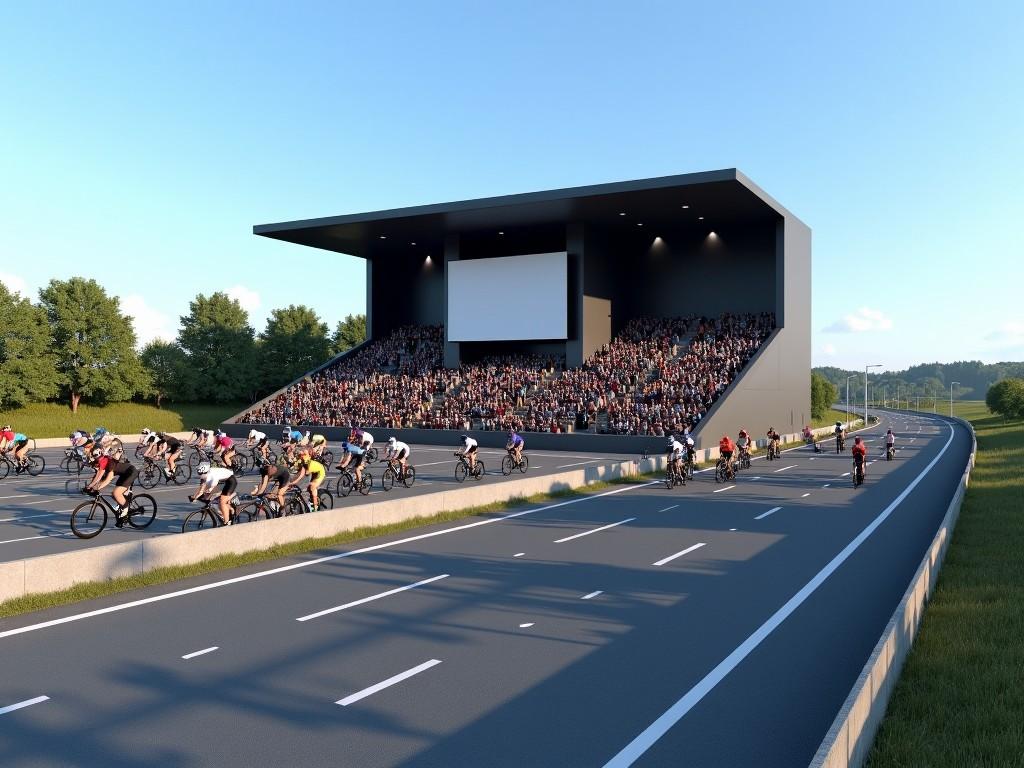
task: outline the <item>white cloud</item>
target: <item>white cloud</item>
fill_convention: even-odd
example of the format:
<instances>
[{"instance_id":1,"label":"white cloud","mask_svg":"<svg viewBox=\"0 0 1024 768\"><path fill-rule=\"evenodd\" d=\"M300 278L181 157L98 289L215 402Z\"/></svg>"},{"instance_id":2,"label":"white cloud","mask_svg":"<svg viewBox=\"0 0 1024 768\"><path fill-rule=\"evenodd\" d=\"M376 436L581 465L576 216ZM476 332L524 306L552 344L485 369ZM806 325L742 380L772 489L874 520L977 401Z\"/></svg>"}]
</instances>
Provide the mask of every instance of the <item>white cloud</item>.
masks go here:
<instances>
[{"instance_id":1,"label":"white cloud","mask_svg":"<svg viewBox=\"0 0 1024 768\"><path fill-rule=\"evenodd\" d=\"M173 341L176 337L176 331L168 316L148 306L142 296L134 294L121 297L120 304L123 313L132 317L138 345L141 348L151 341L158 339L166 341Z\"/></svg>"},{"instance_id":2,"label":"white cloud","mask_svg":"<svg viewBox=\"0 0 1024 768\"><path fill-rule=\"evenodd\" d=\"M261 305L261 298L259 293L239 284L227 290L227 295L231 298L237 300L242 307L250 314L254 313Z\"/></svg>"},{"instance_id":3,"label":"white cloud","mask_svg":"<svg viewBox=\"0 0 1024 768\"><path fill-rule=\"evenodd\" d=\"M827 343L822 346L822 353L829 356L834 356L838 353L834 345L829 343Z\"/></svg>"},{"instance_id":4,"label":"white cloud","mask_svg":"<svg viewBox=\"0 0 1024 768\"><path fill-rule=\"evenodd\" d=\"M890 330L893 322L880 310L871 309L863 306L851 314L845 316L824 329L825 332L834 333L854 333Z\"/></svg>"},{"instance_id":5,"label":"white cloud","mask_svg":"<svg viewBox=\"0 0 1024 768\"><path fill-rule=\"evenodd\" d=\"M1011 347L1024 346L1024 321L1008 321L997 329L989 333L984 337L985 341L996 347Z\"/></svg>"},{"instance_id":6,"label":"white cloud","mask_svg":"<svg viewBox=\"0 0 1024 768\"><path fill-rule=\"evenodd\" d=\"M0 280L11 292L20 294L24 298L30 298L25 280L18 276L8 273L0 272Z\"/></svg>"}]
</instances>

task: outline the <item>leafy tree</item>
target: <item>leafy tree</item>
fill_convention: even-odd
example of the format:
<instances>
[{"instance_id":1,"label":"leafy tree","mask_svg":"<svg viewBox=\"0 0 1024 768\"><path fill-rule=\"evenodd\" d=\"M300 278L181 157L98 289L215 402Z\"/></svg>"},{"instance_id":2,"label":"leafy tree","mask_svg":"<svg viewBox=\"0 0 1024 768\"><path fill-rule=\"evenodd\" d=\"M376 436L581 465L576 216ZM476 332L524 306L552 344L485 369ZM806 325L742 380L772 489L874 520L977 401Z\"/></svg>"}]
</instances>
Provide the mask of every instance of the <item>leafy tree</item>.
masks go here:
<instances>
[{"instance_id":1,"label":"leafy tree","mask_svg":"<svg viewBox=\"0 0 1024 768\"><path fill-rule=\"evenodd\" d=\"M161 403L164 397L176 402L188 401L194 398L194 380L187 355L177 343L155 340L146 345L140 355L141 361L148 371L151 379L151 385L147 394L154 396L156 407L161 408Z\"/></svg>"},{"instance_id":2,"label":"leafy tree","mask_svg":"<svg viewBox=\"0 0 1024 768\"><path fill-rule=\"evenodd\" d=\"M328 336L328 326L320 320L315 311L303 305L291 305L286 308L273 310L261 335L258 349L259 367L262 377L262 384L265 390L273 390L292 381L326 361L331 355L331 341Z\"/></svg>"},{"instance_id":3,"label":"leafy tree","mask_svg":"<svg viewBox=\"0 0 1024 768\"><path fill-rule=\"evenodd\" d=\"M823 419L837 399L837 387L823 376L817 373L812 372L811 379L811 414L813 419Z\"/></svg>"},{"instance_id":4,"label":"leafy tree","mask_svg":"<svg viewBox=\"0 0 1024 768\"><path fill-rule=\"evenodd\" d=\"M49 325L61 393L69 399L71 410L75 413L82 397L88 397L100 401L124 401L149 388L148 376L135 351L136 338L130 319L122 314L117 297L109 297L101 286L93 280L75 277L66 281L52 280L39 294Z\"/></svg>"},{"instance_id":5,"label":"leafy tree","mask_svg":"<svg viewBox=\"0 0 1024 768\"><path fill-rule=\"evenodd\" d=\"M1009 378L998 381L987 390L985 401L989 410L1006 418L1024 418L1024 379Z\"/></svg>"},{"instance_id":6,"label":"leafy tree","mask_svg":"<svg viewBox=\"0 0 1024 768\"><path fill-rule=\"evenodd\" d=\"M339 321L332 337L333 354L340 354L365 341L366 337L366 318L365 314L352 315L348 314L343 321Z\"/></svg>"},{"instance_id":7,"label":"leafy tree","mask_svg":"<svg viewBox=\"0 0 1024 768\"><path fill-rule=\"evenodd\" d=\"M44 400L56 395L58 390L58 377L55 367L55 359L50 350L50 334L45 311L28 300L10 292L4 284L0 282L0 407L6 409L23 405L28 402Z\"/></svg>"},{"instance_id":8,"label":"leafy tree","mask_svg":"<svg viewBox=\"0 0 1024 768\"><path fill-rule=\"evenodd\" d=\"M254 351L254 332L248 323L248 315L238 301L219 291L208 297L200 294L191 302L189 314L182 317L178 342L188 357L188 362L195 379L194 393L197 398L204 401L223 402L251 399L257 387Z\"/></svg>"}]
</instances>

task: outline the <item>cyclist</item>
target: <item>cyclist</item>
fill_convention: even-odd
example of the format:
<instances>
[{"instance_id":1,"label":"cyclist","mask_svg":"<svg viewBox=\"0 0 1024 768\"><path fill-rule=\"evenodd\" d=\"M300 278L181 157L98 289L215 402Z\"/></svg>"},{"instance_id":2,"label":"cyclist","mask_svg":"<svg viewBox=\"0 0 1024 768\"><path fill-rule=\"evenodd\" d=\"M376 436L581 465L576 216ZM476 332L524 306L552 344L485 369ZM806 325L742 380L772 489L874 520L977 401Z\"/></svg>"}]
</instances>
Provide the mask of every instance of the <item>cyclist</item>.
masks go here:
<instances>
[{"instance_id":1,"label":"cyclist","mask_svg":"<svg viewBox=\"0 0 1024 768\"><path fill-rule=\"evenodd\" d=\"M471 475L475 468L475 464L478 447L477 441L466 434L461 434L462 448L456 455L461 455L468 461Z\"/></svg>"},{"instance_id":2,"label":"cyclist","mask_svg":"<svg viewBox=\"0 0 1024 768\"><path fill-rule=\"evenodd\" d=\"M681 474L682 470L681 465L683 454L685 449L684 445L677 440L673 435L669 435L667 443L667 452L670 471L675 474Z\"/></svg>"},{"instance_id":3,"label":"cyclist","mask_svg":"<svg viewBox=\"0 0 1024 768\"><path fill-rule=\"evenodd\" d=\"M211 467L210 461L202 461L197 468L200 484L196 494L188 496L190 502L202 497L204 501L212 500L215 487L219 482L221 486L218 501L218 506L223 524L227 526L232 524L230 513L231 500L234 495L238 480L230 469L223 467Z\"/></svg>"},{"instance_id":4,"label":"cyclist","mask_svg":"<svg viewBox=\"0 0 1024 768\"><path fill-rule=\"evenodd\" d=\"M86 431L80 429L70 433L69 438L73 449L80 459L84 460L88 460L93 443L91 434Z\"/></svg>"},{"instance_id":5,"label":"cyclist","mask_svg":"<svg viewBox=\"0 0 1024 768\"><path fill-rule=\"evenodd\" d=\"M341 443L342 457L336 468L344 471L351 463L356 485L358 485L361 481L362 466L365 459L365 451L361 446L345 441Z\"/></svg>"},{"instance_id":6,"label":"cyclist","mask_svg":"<svg viewBox=\"0 0 1024 768\"><path fill-rule=\"evenodd\" d=\"M175 437L166 433L160 432L154 434L157 438L156 447L156 453L164 457L166 465L164 472L168 479L173 478L175 471L175 464L179 457L183 448L182 443Z\"/></svg>"},{"instance_id":7,"label":"cyclist","mask_svg":"<svg viewBox=\"0 0 1024 768\"><path fill-rule=\"evenodd\" d=\"M357 427L352 430L350 438L350 442L354 441L365 450L368 451L372 446L374 442L374 437L370 433L365 431L358 427Z\"/></svg>"},{"instance_id":8,"label":"cyclist","mask_svg":"<svg viewBox=\"0 0 1024 768\"><path fill-rule=\"evenodd\" d=\"M890 427L885 436L886 449L888 458L889 453L894 451L895 436Z\"/></svg>"},{"instance_id":9,"label":"cyclist","mask_svg":"<svg viewBox=\"0 0 1024 768\"><path fill-rule=\"evenodd\" d=\"M327 438L321 434L315 434L311 437L310 444L312 451L312 456L319 461L327 445Z\"/></svg>"},{"instance_id":10,"label":"cyclist","mask_svg":"<svg viewBox=\"0 0 1024 768\"><path fill-rule=\"evenodd\" d=\"M387 461L396 460L400 463L402 476L405 474L407 464L410 454L410 449L408 445L392 436L388 441L388 445L385 458Z\"/></svg>"},{"instance_id":11,"label":"cyclist","mask_svg":"<svg viewBox=\"0 0 1024 768\"><path fill-rule=\"evenodd\" d=\"M116 447L111 449L99 450L94 453L93 464L96 470L92 479L83 490L83 493L96 496L116 476L117 480L112 496L117 504L115 527L122 528L128 517L126 493L138 475L138 470L129 462L124 459L122 450Z\"/></svg>"},{"instance_id":12,"label":"cyclist","mask_svg":"<svg viewBox=\"0 0 1024 768\"><path fill-rule=\"evenodd\" d=\"M834 433L836 439L837 449L837 453L843 449L845 442L845 437L846 437L842 422L839 421L835 422Z\"/></svg>"},{"instance_id":13,"label":"cyclist","mask_svg":"<svg viewBox=\"0 0 1024 768\"><path fill-rule=\"evenodd\" d=\"M146 428L141 431L140 443L146 446L143 457L154 458L159 440L158 434Z\"/></svg>"},{"instance_id":14,"label":"cyclist","mask_svg":"<svg viewBox=\"0 0 1024 768\"><path fill-rule=\"evenodd\" d=\"M212 449L214 442L214 434L212 430L197 427L192 430L192 437L188 444L200 449Z\"/></svg>"},{"instance_id":15,"label":"cyclist","mask_svg":"<svg viewBox=\"0 0 1024 768\"><path fill-rule=\"evenodd\" d=\"M109 447L114 437L112 433L104 427L100 426L95 429L93 436L93 441L99 449L105 449Z\"/></svg>"},{"instance_id":16,"label":"cyclist","mask_svg":"<svg viewBox=\"0 0 1024 768\"><path fill-rule=\"evenodd\" d=\"M219 456L221 461L225 467L231 467L232 460L235 454L234 443L233 439L228 436L221 430L219 429L214 432L214 456Z\"/></svg>"},{"instance_id":17,"label":"cyclist","mask_svg":"<svg viewBox=\"0 0 1024 768\"><path fill-rule=\"evenodd\" d=\"M525 440L513 429L509 431L506 450L511 451L518 465L522 460L522 452L525 447Z\"/></svg>"},{"instance_id":18,"label":"cyclist","mask_svg":"<svg viewBox=\"0 0 1024 768\"><path fill-rule=\"evenodd\" d=\"M28 451L29 438L24 433L18 432L13 432L12 436L8 440L4 450L8 450L13 447L16 465L16 473L21 473L27 465L27 460L24 458Z\"/></svg>"},{"instance_id":19,"label":"cyclist","mask_svg":"<svg viewBox=\"0 0 1024 768\"><path fill-rule=\"evenodd\" d=\"M279 510L283 509L285 492L290 480L290 475L287 468L282 466L265 463L260 469L260 482L254 489L253 493L258 496L264 494L267 490L270 483L274 481L277 485L275 496Z\"/></svg>"},{"instance_id":20,"label":"cyclist","mask_svg":"<svg viewBox=\"0 0 1024 768\"><path fill-rule=\"evenodd\" d=\"M802 431L802 436L807 444L812 444L814 452L821 452L816 440L816 437L809 425L805 425Z\"/></svg>"},{"instance_id":21,"label":"cyclist","mask_svg":"<svg viewBox=\"0 0 1024 768\"><path fill-rule=\"evenodd\" d=\"M769 427L769 428L766 434L769 442L769 449L777 455L779 454L779 445L781 437L774 427Z\"/></svg>"},{"instance_id":22,"label":"cyclist","mask_svg":"<svg viewBox=\"0 0 1024 768\"><path fill-rule=\"evenodd\" d=\"M750 454L749 446L752 442L749 435L745 429L741 428L738 433L736 444L738 451L739 458L749 458Z\"/></svg>"},{"instance_id":23,"label":"cyclist","mask_svg":"<svg viewBox=\"0 0 1024 768\"><path fill-rule=\"evenodd\" d=\"M255 429L251 429L247 436L246 447L251 449L255 446L265 463L268 459L269 442L267 435L263 432L259 431Z\"/></svg>"},{"instance_id":24,"label":"cyclist","mask_svg":"<svg viewBox=\"0 0 1024 768\"><path fill-rule=\"evenodd\" d=\"M326 470L320 462L315 459L311 448L307 447L300 450L298 461L299 471L295 478L288 483L286 487L296 486L301 479L307 475L310 477L308 486L312 502L312 511L316 512L319 508L318 489L326 476Z\"/></svg>"},{"instance_id":25,"label":"cyclist","mask_svg":"<svg viewBox=\"0 0 1024 768\"><path fill-rule=\"evenodd\" d=\"M719 442L720 457L724 460L727 470L727 475L731 477L733 473L732 464L732 459L736 446L728 435L724 435Z\"/></svg>"},{"instance_id":26,"label":"cyclist","mask_svg":"<svg viewBox=\"0 0 1024 768\"><path fill-rule=\"evenodd\" d=\"M857 436L851 449L855 466L855 470L862 479L866 479L866 458L867 452L866 445L860 436Z\"/></svg>"},{"instance_id":27,"label":"cyclist","mask_svg":"<svg viewBox=\"0 0 1024 768\"><path fill-rule=\"evenodd\" d=\"M690 433L689 427L685 427L682 441L686 450L686 460L692 464L695 464L695 443Z\"/></svg>"}]
</instances>

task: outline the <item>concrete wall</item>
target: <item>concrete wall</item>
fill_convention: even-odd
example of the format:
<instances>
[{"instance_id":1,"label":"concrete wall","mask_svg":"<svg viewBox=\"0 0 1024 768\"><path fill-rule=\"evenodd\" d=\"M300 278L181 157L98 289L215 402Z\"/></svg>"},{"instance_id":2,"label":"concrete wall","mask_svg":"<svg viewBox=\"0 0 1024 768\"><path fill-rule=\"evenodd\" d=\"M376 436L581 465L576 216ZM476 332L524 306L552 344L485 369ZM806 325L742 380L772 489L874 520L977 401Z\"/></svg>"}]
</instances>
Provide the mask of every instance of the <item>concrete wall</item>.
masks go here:
<instances>
[{"instance_id":1,"label":"concrete wall","mask_svg":"<svg viewBox=\"0 0 1024 768\"><path fill-rule=\"evenodd\" d=\"M583 330L582 355L584 359L590 357L593 353L609 343L611 339L611 300L583 295Z\"/></svg>"},{"instance_id":2,"label":"concrete wall","mask_svg":"<svg viewBox=\"0 0 1024 768\"><path fill-rule=\"evenodd\" d=\"M857 680L810 764L810 768L859 768L864 765L903 666L913 644L928 601L933 591L952 536L974 464L976 449L972 425L961 419L955 419L972 432L972 450L958 487L932 543Z\"/></svg>"}]
</instances>

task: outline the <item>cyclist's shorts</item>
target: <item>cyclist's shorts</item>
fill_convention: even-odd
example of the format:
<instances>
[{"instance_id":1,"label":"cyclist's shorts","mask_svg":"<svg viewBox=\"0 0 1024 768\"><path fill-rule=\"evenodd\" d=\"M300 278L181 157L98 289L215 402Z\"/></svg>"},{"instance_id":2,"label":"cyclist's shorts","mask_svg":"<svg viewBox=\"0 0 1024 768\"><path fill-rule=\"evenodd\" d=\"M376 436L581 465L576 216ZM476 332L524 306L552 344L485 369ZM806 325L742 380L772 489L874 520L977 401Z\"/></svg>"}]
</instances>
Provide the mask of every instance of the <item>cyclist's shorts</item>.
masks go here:
<instances>
[{"instance_id":1,"label":"cyclist's shorts","mask_svg":"<svg viewBox=\"0 0 1024 768\"><path fill-rule=\"evenodd\" d=\"M720 454L722 458L728 460L732 458L733 452L731 451L720 451Z\"/></svg>"},{"instance_id":2,"label":"cyclist's shorts","mask_svg":"<svg viewBox=\"0 0 1024 768\"><path fill-rule=\"evenodd\" d=\"M477 452L478 446L475 445L471 447L466 451L467 456L469 454L474 454Z\"/></svg>"},{"instance_id":3,"label":"cyclist's shorts","mask_svg":"<svg viewBox=\"0 0 1024 768\"><path fill-rule=\"evenodd\" d=\"M15 449L15 450L19 450L27 445L29 441L27 439L25 440L18 441L13 444Z\"/></svg>"},{"instance_id":4,"label":"cyclist's shorts","mask_svg":"<svg viewBox=\"0 0 1024 768\"><path fill-rule=\"evenodd\" d=\"M353 457L351 461L351 468L354 469L360 467L364 463L365 459L365 454L360 454L356 455L352 455Z\"/></svg>"},{"instance_id":5,"label":"cyclist's shorts","mask_svg":"<svg viewBox=\"0 0 1024 768\"><path fill-rule=\"evenodd\" d=\"M397 453L395 459L400 460L407 458L409 454L409 449L402 449Z\"/></svg>"},{"instance_id":6,"label":"cyclist's shorts","mask_svg":"<svg viewBox=\"0 0 1024 768\"><path fill-rule=\"evenodd\" d=\"M258 441L256 447L261 448L267 445L269 440L269 438L265 437Z\"/></svg>"},{"instance_id":7,"label":"cyclist's shorts","mask_svg":"<svg viewBox=\"0 0 1024 768\"><path fill-rule=\"evenodd\" d=\"M237 478L233 475L223 481L221 488L221 495L230 495L234 493L237 486Z\"/></svg>"},{"instance_id":8,"label":"cyclist's shorts","mask_svg":"<svg viewBox=\"0 0 1024 768\"><path fill-rule=\"evenodd\" d=\"M282 467L278 467L274 473L268 477L269 479L277 483L278 487L285 485L290 480L290 474L286 468Z\"/></svg>"},{"instance_id":9,"label":"cyclist's shorts","mask_svg":"<svg viewBox=\"0 0 1024 768\"><path fill-rule=\"evenodd\" d=\"M166 449L169 454L175 454L181 451L182 445L178 440L174 439L168 439L164 441Z\"/></svg>"},{"instance_id":10,"label":"cyclist's shorts","mask_svg":"<svg viewBox=\"0 0 1024 768\"><path fill-rule=\"evenodd\" d=\"M123 473L116 476L117 478L116 487L129 488L138 476L138 470L133 466Z\"/></svg>"}]
</instances>

